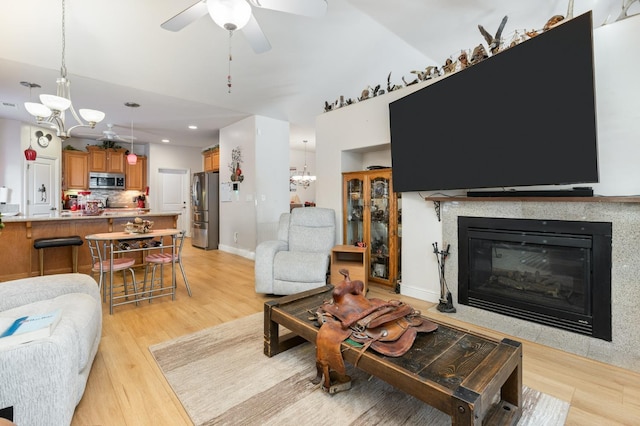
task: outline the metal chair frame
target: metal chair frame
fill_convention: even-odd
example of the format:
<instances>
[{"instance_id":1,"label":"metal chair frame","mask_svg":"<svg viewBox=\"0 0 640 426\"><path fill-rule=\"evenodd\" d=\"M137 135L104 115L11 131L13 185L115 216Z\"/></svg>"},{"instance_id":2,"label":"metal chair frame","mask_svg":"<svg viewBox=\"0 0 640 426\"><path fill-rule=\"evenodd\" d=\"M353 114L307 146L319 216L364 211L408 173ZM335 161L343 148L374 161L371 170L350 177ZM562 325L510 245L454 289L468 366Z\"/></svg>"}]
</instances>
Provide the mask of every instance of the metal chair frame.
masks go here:
<instances>
[{"instance_id":1,"label":"metal chair frame","mask_svg":"<svg viewBox=\"0 0 640 426\"><path fill-rule=\"evenodd\" d=\"M107 243L103 242L101 251L100 247L100 243L96 241L87 240L92 260L91 276L95 279L95 273L99 273L98 287L102 290L103 302L106 302L107 291L104 283L106 274L110 273L111 269L110 261L107 255ZM113 271L122 271L123 275L123 285L126 298L128 294L126 275L126 270L130 270L132 277L132 281L134 293L137 293L137 283L133 266L136 260L128 258L114 258ZM113 313L113 283L110 282L110 313Z\"/></svg>"},{"instance_id":2,"label":"metal chair frame","mask_svg":"<svg viewBox=\"0 0 640 426\"><path fill-rule=\"evenodd\" d=\"M170 264L175 258L175 261L179 266L188 294L191 298L192 293L182 262L182 250L184 243L186 233L183 229L176 237L176 243L177 247L171 247L172 253L168 253L162 252L149 255L144 257L145 269L143 291L146 291L147 278L150 265L152 269L151 273L150 292L152 292L155 280L156 267L160 266L160 279L161 287L164 287L163 268L165 264Z\"/></svg>"}]
</instances>

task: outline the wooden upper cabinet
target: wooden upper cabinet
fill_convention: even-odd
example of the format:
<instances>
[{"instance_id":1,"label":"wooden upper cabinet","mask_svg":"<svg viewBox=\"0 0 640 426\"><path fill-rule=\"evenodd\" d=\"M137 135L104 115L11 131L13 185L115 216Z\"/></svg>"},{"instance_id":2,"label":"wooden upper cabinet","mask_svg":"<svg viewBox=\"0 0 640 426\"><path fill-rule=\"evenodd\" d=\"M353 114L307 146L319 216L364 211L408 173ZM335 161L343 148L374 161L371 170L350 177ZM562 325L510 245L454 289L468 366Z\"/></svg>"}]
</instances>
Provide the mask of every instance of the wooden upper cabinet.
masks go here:
<instances>
[{"instance_id":1,"label":"wooden upper cabinet","mask_svg":"<svg viewBox=\"0 0 640 426\"><path fill-rule=\"evenodd\" d=\"M88 189L88 153L83 151L63 150L63 190L74 189Z\"/></svg>"},{"instance_id":2,"label":"wooden upper cabinet","mask_svg":"<svg viewBox=\"0 0 640 426\"><path fill-rule=\"evenodd\" d=\"M203 153L204 161L204 172L215 172L219 171L219 148L214 150L208 151Z\"/></svg>"},{"instance_id":3,"label":"wooden upper cabinet","mask_svg":"<svg viewBox=\"0 0 640 426\"><path fill-rule=\"evenodd\" d=\"M106 149L97 146L93 147L88 145L89 155L89 171L92 172L117 173L125 173L125 155L126 150L121 148L115 149L110 148Z\"/></svg>"},{"instance_id":4,"label":"wooden upper cabinet","mask_svg":"<svg viewBox=\"0 0 640 426\"><path fill-rule=\"evenodd\" d=\"M134 190L145 191L147 184L147 158L144 156L137 156L137 160L135 165L130 165L125 160L125 186L126 190Z\"/></svg>"}]
</instances>

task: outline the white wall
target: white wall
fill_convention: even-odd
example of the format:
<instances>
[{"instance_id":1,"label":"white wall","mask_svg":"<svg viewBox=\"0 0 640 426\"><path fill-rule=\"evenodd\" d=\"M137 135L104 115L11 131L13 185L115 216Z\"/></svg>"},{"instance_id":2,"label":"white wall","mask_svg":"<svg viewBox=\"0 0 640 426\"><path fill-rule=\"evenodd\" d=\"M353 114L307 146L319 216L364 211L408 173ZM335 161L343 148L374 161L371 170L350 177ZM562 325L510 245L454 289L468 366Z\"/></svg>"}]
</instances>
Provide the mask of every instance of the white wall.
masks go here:
<instances>
[{"instance_id":1,"label":"white wall","mask_svg":"<svg viewBox=\"0 0 640 426\"><path fill-rule=\"evenodd\" d=\"M237 185L237 190L232 192L231 202L220 202L220 249L247 257L253 258L257 241L273 236L273 227L282 212L288 211L289 201L288 181L289 175L288 153L289 147L289 123L282 121L253 115L220 130L220 182L230 182L231 171L229 169L233 149L237 147L241 149L243 161L241 167L245 180Z\"/></svg>"},{"instance_id":2,"label":"white wall","mask_svg":"<svg viewBox=\"0 0 640 426\"><path fill-rule=\"evenodd\" d=\"M640 17L634 17L594 30L594 44L600 178L600 183L592 185L597 195L631 195L640 193L640 168L636 166L640 158L640 85L637 72L640 67L640 56L632 54L640 37ZM341 211L341 172L362 170L365 152L381 150L390 143L388 103L422 88L431 82L426 82L330 112L319 115L316 120L316 156L317 172L316 195L318 205ZM431 244L436 241L441 247L448 242L442 241L442 224L437 220L433 203L423 198L426 194L402 193L403 223L402 254L402 293L437 303L439 295L439 272ZM336 236L338 241L342 241L341 223ZM438 159L425 159L425 167L431 162ZM527 99L522 99L523 109Z\"/></svg>"},{"instance_id":3,"label":"white wall","mask_svg":"<svg viewBox=\"0 0 640 426\"><path fill-rule=\"evenodd\" d=\"M13 120L0 119L0 186L6 186L9 190L9 196L7 202L10 204L21 204L22 200L23 186L22 178L23 174L23 165L24 157L23 152L26 147L22 149L21 138L21 123Z\"/></svg>"}]
</instances>

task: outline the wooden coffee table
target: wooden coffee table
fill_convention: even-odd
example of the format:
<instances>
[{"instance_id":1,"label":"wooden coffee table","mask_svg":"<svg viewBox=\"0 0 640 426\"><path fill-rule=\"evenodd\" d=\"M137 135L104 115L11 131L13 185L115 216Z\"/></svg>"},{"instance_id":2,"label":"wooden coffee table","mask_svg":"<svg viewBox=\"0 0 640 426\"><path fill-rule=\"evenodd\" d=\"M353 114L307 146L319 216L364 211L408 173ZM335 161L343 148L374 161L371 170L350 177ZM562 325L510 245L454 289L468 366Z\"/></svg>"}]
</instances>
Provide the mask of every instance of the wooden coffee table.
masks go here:
<instances>
[{"instance_id":1,"label":"wooden coffee table","mask_svg":"<svg viewBox=\"0 0 640 426\"><path fill-rule=\"evenodd\" d=\"M430 319L439 325L437 332L426 334L420 332L411 350L401 357L387 357L368 349L357 362L357 368L379 378L451 416L453 425L515 425L521 415L522 391L522 348L519 342L508 339L498 340ZM331 300L331 285L266 302L264 308L264 354L270 357L305 341L315 343L318 329L309 318L323 302ZM341 347L345 361L355 365L359 350L344 342ZM292 332L280 337L280 325Z\"/></svg>"}]
</instances>

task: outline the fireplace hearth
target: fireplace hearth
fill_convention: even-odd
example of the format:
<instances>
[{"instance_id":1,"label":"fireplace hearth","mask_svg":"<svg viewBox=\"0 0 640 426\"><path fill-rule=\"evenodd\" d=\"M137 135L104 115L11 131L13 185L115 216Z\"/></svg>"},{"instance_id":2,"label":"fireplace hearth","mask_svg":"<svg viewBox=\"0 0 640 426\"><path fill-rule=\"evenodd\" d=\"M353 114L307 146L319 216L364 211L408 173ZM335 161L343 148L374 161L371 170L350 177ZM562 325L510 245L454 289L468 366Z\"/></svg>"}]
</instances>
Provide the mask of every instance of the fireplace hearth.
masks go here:
<instances>
[{"instance_id":1,"label":"fireplace hearth","mask_svg":"<svg viewBox=\"0 0 640 426\"><path fill-rule=\"evenodd\" d=\"M475 217L459 216L458 221L458 303L558 328L608 341L612 340L611 313L611 252L612 224L607 222L595 222Z\"/></svg>"}]
</instances>

